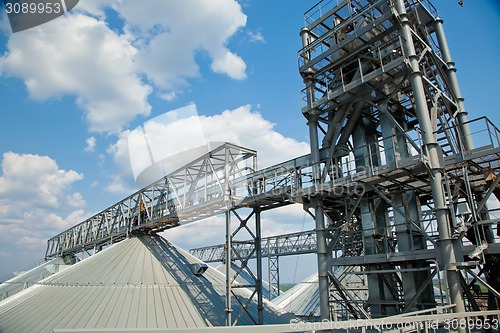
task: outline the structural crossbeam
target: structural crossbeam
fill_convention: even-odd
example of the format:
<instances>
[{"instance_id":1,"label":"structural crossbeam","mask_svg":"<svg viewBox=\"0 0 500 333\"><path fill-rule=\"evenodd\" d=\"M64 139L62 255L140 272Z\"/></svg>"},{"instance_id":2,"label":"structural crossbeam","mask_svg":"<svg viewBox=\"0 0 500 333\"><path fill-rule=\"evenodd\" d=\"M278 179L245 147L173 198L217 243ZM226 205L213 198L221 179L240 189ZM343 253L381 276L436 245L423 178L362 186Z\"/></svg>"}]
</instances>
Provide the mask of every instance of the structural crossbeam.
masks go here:
<instances>
[{"instance_id":1,"label":"structural crossbeam","mask_svg":"<svg viewBox=\"0 0 500 333\"><path fill-rule=\"evenodd\" d=\"M267 237L261 239L261 249L263 257L273 257L314 253L316 252L316 239L314 230L299 232ZM191 248L190 253L206 263L221 262L225 260L225 244L216 245L192 249ZM241 257L252 259L256 259L255 245L253 241L233 241L232 246ZM233 259L237 259L235 256Z\"/></svg>"}]
</instances>

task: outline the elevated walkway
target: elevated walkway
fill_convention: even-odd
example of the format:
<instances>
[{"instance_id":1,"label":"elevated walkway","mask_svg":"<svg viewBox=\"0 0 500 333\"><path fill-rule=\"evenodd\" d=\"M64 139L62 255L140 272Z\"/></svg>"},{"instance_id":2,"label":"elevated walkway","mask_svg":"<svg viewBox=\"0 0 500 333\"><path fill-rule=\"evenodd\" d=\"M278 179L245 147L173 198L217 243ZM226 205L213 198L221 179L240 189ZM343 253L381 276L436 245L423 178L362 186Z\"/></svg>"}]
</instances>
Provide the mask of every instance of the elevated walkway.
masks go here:
<instances>
[{"instance_id":1,"label":"elevated walkway","mask_svg":"<svg viewBox=\"0 0 500 333\"><path fill-rule=\"evenodd\" d=\"M412 149L412 155L397 162L385 161L378 166L373 165L362 169L356 167L353 151L347 151L327 161L328 151L321 151L320 167L326 179L319 187L312 184L312 170L311 155L306 155L260 170L256 170L256 151L226 143L205 155L71 228L48 240L46 255L47 259L100 248L123 239L133 233L154 233L221 214L227 211L247 207L260 207L263 211L293 203L307 203L310 197L320 194L332 202L330 207L345 206L345 199L371 190L376 183L389 191L392 187L429 190L430 186L424 176L429 166L417 149ZM460 153L442 156L447 170L455 172L458 178L465 169L470 173L472 168L463 168L464 162L475 165L473 174L468 175L473 187L487 189L483 169L490 168L496 175L500 169L500 132L486 117L470 121L472 137L478 148ZM418 128L399 134L414 139L415 147L422 146Z\"/></svg>"},{"instance_id":2,"label":"elevated walkway","mask_svg":"<svg viewBox=\"0 0 500 333\"><path fill-rule=\"evenodd\" d=\"M282 256L316 253L317 246L315 230L306 231L261 238L261 251L263 257ZM191 249L190 254L198 258L202 261L207 263L220 262L225 261L225 244L216 245ZM241 257L255 259L257 255L255 251L255 245L254 241L232 241L233 251L233 256L239 255Z\"/></svg>"}]
</instances>

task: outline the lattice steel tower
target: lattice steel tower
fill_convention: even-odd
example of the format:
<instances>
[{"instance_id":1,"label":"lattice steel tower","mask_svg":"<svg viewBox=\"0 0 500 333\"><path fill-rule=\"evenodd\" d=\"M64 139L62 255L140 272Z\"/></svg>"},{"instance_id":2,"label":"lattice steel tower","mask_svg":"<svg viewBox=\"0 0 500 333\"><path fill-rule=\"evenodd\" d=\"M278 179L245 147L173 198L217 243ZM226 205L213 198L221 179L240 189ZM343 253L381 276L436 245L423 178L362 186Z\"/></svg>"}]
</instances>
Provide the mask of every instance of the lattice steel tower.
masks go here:
<instances>
[{"instance_id":1,"label":"lattice steel tower","mask_svg":"<svg viewBox=\"0 0 500 333\"><path fill-rule=\"evenodd\" d=\"M305 106L302 111L308 121L315 191L302 199L305 207L313 214L316 222L321 319L329 319L338 314L342 307L352 317L379 317L429 308L436 306L435 283L439 277L444 277L445 292L442 301L455 305L454 312L478 307L470 291L469 276L499 271L493 230L497 221L490 219L485 201L497 187L494 174L498 168L498 144L497 129L484 119L468 123L467 117L441 20L436 10L428 1L412 0L334 0L321 2L305 13L305 27L301 32L303 48L299 53L299 68L306 87L303 91ZM359 299L332 275L332 266L357 267L355 274L364 275L368 289L368 299ZM478 279L490 287L490 308L498 307L499 284L486 274L488 280ZM493 138L492 142L472 140L471 128L479 124Z\"/></svg>"}]
</instances>

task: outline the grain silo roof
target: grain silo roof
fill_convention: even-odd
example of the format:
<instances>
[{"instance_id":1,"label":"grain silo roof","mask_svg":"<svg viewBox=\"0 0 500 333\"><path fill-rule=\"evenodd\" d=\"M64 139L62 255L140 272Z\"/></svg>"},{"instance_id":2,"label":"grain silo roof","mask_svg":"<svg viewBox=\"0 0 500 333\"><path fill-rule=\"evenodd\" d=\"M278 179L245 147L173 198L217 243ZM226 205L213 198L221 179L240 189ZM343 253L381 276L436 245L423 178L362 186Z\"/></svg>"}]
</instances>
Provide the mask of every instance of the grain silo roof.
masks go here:
<instances>
[{"instance_id":1,"label":"grain silo roof","mask_svg":"<svg viewBox=\"0 0 500 333\"><path fill-rule=\"evenodd\" d=\"M21 273L14 277L9 279L0 285L0 300L3 300L14 295L23 290L30 287L35 284L47 277L55 273L68 267L62 258L55 258L50 260L31 269Z\"/></svg>"},{"instance_id":2,"label":"grain silo roof","mask_svg":"<svg viewBox=\"0 0 500 333\"><path fill-rule=\"evenodd\" d=\"M70 267L41 281L37 284L21 292L0 302L0 332L50 332L57 328L183 328L225 325L225 276L209 266L204 274L196 276L191 269L192 264L200 263L199 260L158 236L147 236L143 235L125 240ZM264 318L267 324L287 323L292 317L266 301ZM248 298L251 294L248 289L234 289L237 295ZM239 324L253 324L252 318L245 313L240 319ZM233 300L234 314L240 312L239 303ZM251 301L249 311L256 314L256 303Z\"/></svg>"},{"instance_id":3,"label":"grain silo roof","mask_svg":"<svg viewBox=\"0 0 500 333\"><path fill-rule=\"evenodd\" d=\"M319 317L320 313L319 300L319 296L318 277L316 273L297 284L288 290L272 300L274 304L300 317Z\"/></svg>"}]
</instances>

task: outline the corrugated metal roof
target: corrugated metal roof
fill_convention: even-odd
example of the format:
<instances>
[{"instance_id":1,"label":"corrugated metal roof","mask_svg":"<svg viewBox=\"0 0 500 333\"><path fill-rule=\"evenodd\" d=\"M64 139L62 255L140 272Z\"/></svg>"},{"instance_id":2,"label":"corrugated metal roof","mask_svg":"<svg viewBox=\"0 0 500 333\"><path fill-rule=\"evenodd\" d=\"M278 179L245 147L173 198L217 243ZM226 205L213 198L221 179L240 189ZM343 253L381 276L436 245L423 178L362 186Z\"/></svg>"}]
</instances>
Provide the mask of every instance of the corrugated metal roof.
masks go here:
<instances>
[{"instance_id":1,"label":"corrugated metal roof","mask_svg":"<svg viewBox=\"0 0 500 333\"><path fill-rule=\"evenodd\" d=\"M284 293L272 300L272 302L287 311L301 317L320 317L319 296L319 292L318 277L316 273L308 278L292 287Z\"/></svg>"},{"instance_id":2,"label":"corrugated metal roof","mask_svg":"<svg viewBox=\"0 0 500 333\"><path fill-rule=\"evenodd\" d=\"M175 266L171 271L175 271L178 279L184 279L184 276L190 276L191 283L187 285L191 288L191 295L194 296L201 292L195 286L202 286L202 298L197 301L201 310L204 311L205 317L209 318L212 325L217 326L221 326L225 325L226 316L225 311L225 298L226 278L224 274L211 267L201 276L196 276L187 269L190 264L202 262L198 259L187 252L175 246L157 235L149 240L155 242L163 249L159 253L168 255L165 261L170 267ZM269 301L264 300L264 320L265 324L272 324L289 323L293 316L287 313ZM238 322L239 325L251 325L255 324L252 318L257 318L257 308L256 297L248 305L247 310L251 316L244 312ZM253 292L246 288L233 288L231 292L245 301L251 297ZM234 320L242 311L241 305L237 300L233 298L232 303L233 312L232 316ZM179 272L180 269L185 272Z\"/></svg>"},{"instance_id":3,"label":"corrugated metal roof","mask_svg":"<svg viewBox=\"0 0 500 333\"><path fill-rule=\"evenodd\" d=\"M56 328L167 328L200 327L225 324L224 300L225 276L211 267L201 276L195 275L190 269L190 264L200 261L158 236L141 236L125 240L60 272L41 281L37 284L0 303L0 332L51 332ZM265 317L267 323L288 323L291 317L271 304L266 304ZM250 290L236 289L236 294L249 298ZM251 318L244 314L239 324L252 324ZM238 301L232 301L235 306L233 316L239 312ZM256 305L252 303L249 311L256 311Z\"/></svg>"},{"instance_id":4,"label":"corrugated metal roof","mask_svg":"<svg viewBox=\"0 0 500 333\"><path fill-rule=\"evenodd\" d=\"M235 275L235 270L240 272L238 274L232 285L252 286L255 285L255 280L247 271L243 269L239 269L234 265L232 265L231 270L233 279ZM269 299L270 294L269 289L269 282L262 280L262 294L265 299ZM226 269L226 264L221 264L215 268L215 269L225 275Z\"/></svg>"},{"instance_id":5,"label":"corrugated metal roof","mask_svg":"<svg viewBox=\"0 0 500 333\"><path fill-rule=\"evenodd\" d=\"M317 274L314 274L271 301L286 311L290 312L299 317L309 320L318 320L320 316L319 293L319 284ZM338 266L334 268L334 274L350 292L355 293L358 300L366 300L368 296L366 282L363 275L355 274L359 267L354 267L346 268ZM332 290L329 292L336 292Z\"/></svg>"},{"instance_id":6,"label":"corrugated metal roof","mask_svg":"<svg viewBox=\"0 0 500 333\"><path fill-rule=\"evenodd\" d=\"M35 284L45 278L70 266L65 264L63 258L55 258L36 267L20 274L6 281L0 285L0 301L14 295L19 292Z\"/></svg>"}]
</instances>

